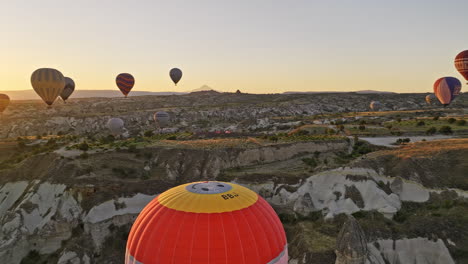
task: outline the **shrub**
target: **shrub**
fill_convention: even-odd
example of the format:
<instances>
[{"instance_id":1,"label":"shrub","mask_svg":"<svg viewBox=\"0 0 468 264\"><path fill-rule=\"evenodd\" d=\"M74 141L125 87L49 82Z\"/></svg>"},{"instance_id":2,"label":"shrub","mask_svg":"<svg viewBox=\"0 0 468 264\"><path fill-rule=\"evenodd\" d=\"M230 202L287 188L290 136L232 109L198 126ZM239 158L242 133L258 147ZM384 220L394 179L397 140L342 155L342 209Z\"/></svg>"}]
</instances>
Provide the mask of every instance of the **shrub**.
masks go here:
<instances>
[{"instance_id":1,"label":"shrub","mask_svg":"<svg viewBox=\"0 0 468 264\"><path fill-rule=\"evenodd\" d=\"M268 140L269 139L271 141L277 142L278 140L278 136L274 135L273 136L269 136Z\"/></svg>"},{"instance_id":2,"label":"shrub","mask_svg":"<svg viewBox=\"0 0 468 264\"><path fill-rule=\"evenodd\" d=\"M318 164L318 163L315 158L303 158L302 161L306 164L312 168L315 168Z\"/></svg>"},{"instance_id":3,"label":"shrub","mask_svg":"<svg viewBox=\"0 0 468 264\"><path fill-rule=\"evenodd\" d=\"M148 130L144 132L144 136L147 137L152 137L154 133L153 132L152 130Z\"/></svg>"},{"instance_id":4,"label":"shrub","mask_svg":"<svg viewBox=\"0 0 468 264\"><path fill-rule=\"evenodd\" d=\"M80 154L79 157L81 159L87 159L89 156L87 152L84 152Z\"/></svg>"},{"instance_id":5,"label":"shrub","mask_svg":"<svg viewBox=\"0 0 468 264\"><path fill-rule=\"evenodd\" d=\"M364 130L366 129L365 125L361 124L360 126L359 124L359 130L363 131Z\"/></svg>"},{"instance_id":6,"label":"shrub","mask_svg":"<svg viewBox=\"0 0 468 264\"><path fill-rule=\"evenodd\" d=\"M425 122L423 121L418 121L416 125L416 126L420 127L418 126L425 126Z\"/></svg>"},{"instance_id":7,"label":"shrub","mask_svg":"<svg viewBox=\"0 0 468 264\"><path fill-rule=\"evenodd\" d=\"M430 127L430 128L426 130L426 134L428 135L432 135L436 133L437 132L437 128L435 127Z\"/></svg>"},{"instance_id":8,"label":"shrub","mask_svg":"<svg viewBox=\"0 0 468 264\"><path fill-rule=\"evenodd\" d=\"M448 123L452 124L456 122L457 120L454 118L450 118L446 121L448 121Z\"/></svg>"},{"instance_id":9,"label":"shrub","mask_svg":"<svg viewBox=\"0 0 468 264\"><path fill-rule=\"evenodd\" d=\"M434 116L433 120L437 121L438 119L439 121L439 116Z\"/></svg>"},{"instance_id":10,"label":"shrub","mask_svg":"<svg viewBox=\"0 0 468 264\"><path fill-rule=\"evenodd\" d=\"M461 126L465 126L466 124L466 120L457 120L456 123L456 125Z\"/></svg>"},{"instance_id":11,"label":"shrub","mask_svg":"<svg viewBox=\"0 0 468 264\"><path fill-rule=\"evenodd\" d=\"M405 139L400 138L396 140L395 144L399 145L403 144L408 143L410 142L410 138L403 138Z\"/></svg>"},{"instance_id":12,"label":"shrub","mask_svg":"<svg viewBox=\"0 0 468 264\"><path fill-rule=\"evenodd\" d=\"M82 141L82 143L78 145L78 149L83 151L87 151L89 150L89 146L85 140L83 143Z\"/></svg>"},{"instance_id":13,"label":"shrub","mask_svg":"<svg viewBox=\"0 0 468 264\"><path fill-rule=\"evenodd\" d=\"M442 126L439 130L440 133L445 134L452 134L453 132L450 126Z\"/></svg>"},{"instance_id":14,"label":"shrub","mask_svg":"<svg viewBox=\"0 0 468 264\"><path fill-rule=\"evenodd\" d=\"M41 135L37 135L36 138L37 139L42 139L42 136Z\"/></svg>"},{"instance_id":15,"label":"shrub","mask_svg":"<svg viewBox=\"0 0 468 264\"><path fill-rule=\"evenodd\" d=\"M138 150L136 145L132 144L133 145L129 145L128 150L129 152L133 153L137 153L138 151Z\"/></svg>"},{"instance_id":16,"label":"shrub","mask_svg":"<svg viewBox=\"0 0 468 264\"><path fill-rule=\"evenodd\" d=\"M402 120L401 118L397 118L396 120L399 124Z\"/></svg>"},{"instance_id":17,"label":"shrub","mask_svg":"<svg viewBox=\"0 0 468 264\"><path fill-rule=\"evenodd\" d=\"M174 135L167 137L167 140L175 140L178 138Z\"/></svg>"}]
</instances>

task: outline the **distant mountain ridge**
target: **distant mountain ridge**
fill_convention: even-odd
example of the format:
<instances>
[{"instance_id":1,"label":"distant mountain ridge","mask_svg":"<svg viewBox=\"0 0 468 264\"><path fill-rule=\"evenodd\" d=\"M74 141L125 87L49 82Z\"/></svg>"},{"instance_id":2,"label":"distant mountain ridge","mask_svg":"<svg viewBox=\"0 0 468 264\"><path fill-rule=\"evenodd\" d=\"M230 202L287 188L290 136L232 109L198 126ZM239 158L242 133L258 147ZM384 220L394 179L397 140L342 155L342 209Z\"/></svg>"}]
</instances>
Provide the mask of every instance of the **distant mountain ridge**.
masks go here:
<instances>
[{"instance_id":1,"label":"distant mountain ridge","mask_svg":"<svg viewBox=\"0 0 468 264\"><path fill-rule=\"evenodd\" d=\"M105 97L123 97L122 93L118 90L76 90L69 99L78 98ZM29 100L40 99L40 98L33 89L28 90L8 91L0 91L0 92L8 95L11 100ZM130 96L158 95L178 95L187 94L184 92L174 92L170 91L166 92L161 92L139 91L131 91Z\"/></svg>"},{"instance_id":2,"label":"distant mountain ridge","mask_svg":"<svg viewBox=\"0 0 468 264\"><path fill-rule=\"evenodd\" d=\"M358 91L287 91L282 94L304 94L323 93L348 93L353 92L359 94L397 94L394 92L383 91L369 90L362 90Z\"/></svg>"},{"instance_id":3,"label":"distant mountain ridge","mask_svg":"<svg viewBox=\"0 0 468 264\"><path fill-rule=\"evenodd\" d=\"M76 90L70 98L84 98L103 97L108 98L119 97L123 97L122 93L118 90ZM131 91L130 96L160 95L182 95L195 92L202 92L209 91L220 92L207 85L204 85L199 88L188 91L182 92L176 92L172 91L162 92L140 91ZM8 91L0 91L0 92L8 95L11 100L31 100L40 99L33 89L28 90ZM349 93L349 91L287 91L282 94L305 94L328 93ZM385 91L365 90L360 91L356 91L353 93L364 94L395 94L397 93Z\"/></svg>"}]
</instances>

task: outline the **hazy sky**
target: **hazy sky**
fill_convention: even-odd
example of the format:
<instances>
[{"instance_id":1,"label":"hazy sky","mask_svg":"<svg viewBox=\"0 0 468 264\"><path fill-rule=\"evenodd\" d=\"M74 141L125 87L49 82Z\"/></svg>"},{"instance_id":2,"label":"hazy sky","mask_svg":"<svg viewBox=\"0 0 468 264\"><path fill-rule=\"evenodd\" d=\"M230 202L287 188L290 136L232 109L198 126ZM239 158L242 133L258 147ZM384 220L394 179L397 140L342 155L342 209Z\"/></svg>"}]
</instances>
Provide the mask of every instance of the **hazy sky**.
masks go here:
<instances>
[{"instance_id":1,"label":"hazy sky","mask_svg":"<svg viewBox=\"0 0 468 264\"><path fill-rule=\"evenodd\" d=\"M273 0L218 0L154 1L83 0L77 1L53 0L0 0L0 90L16 90L31 89L30 75L38 67L53 67L75 80L78 89L116 89L115 76L122 71L132 73L136 79L135 90L162 91L185 91L194 89L206 84L218 90L269 93L288 91L336 91L369 89L402 92L429 92L436 78L449 75L462 79L453 67L453 59L458 52L468 48L468 0L340 0L317 1ZM173 87L167 73L171 67L180 67L185 73L178 87Z\"/></svg>"}]
</instances>

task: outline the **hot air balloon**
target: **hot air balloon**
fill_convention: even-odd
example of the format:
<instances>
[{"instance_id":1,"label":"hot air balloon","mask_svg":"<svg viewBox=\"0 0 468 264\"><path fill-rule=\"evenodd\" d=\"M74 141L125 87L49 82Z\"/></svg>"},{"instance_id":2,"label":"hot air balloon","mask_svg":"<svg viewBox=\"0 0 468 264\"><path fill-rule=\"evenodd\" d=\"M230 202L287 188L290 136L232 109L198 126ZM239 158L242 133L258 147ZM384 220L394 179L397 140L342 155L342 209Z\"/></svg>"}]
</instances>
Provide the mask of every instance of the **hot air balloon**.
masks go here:
<instances>
[{"instance_id":1,"label":"hot air balloon","mask_svg":"<svg viewBox=\"0 0 468 264\"><path fill-rule=\"evenodd\" d=\"M154 120L158 125L160 127L164 127L168 125L170 120L170 117L168 113L163 111L159 111L154 114Z\"/></svg>"},{"instance_id":2,"label":"hot air balloon","mask_svg":"<svg viewBox=\"0 0 468 264\"><path fill-rule=\"evenodd\" d=\"M382 104L378 101L372 101L370 104L370 108L374 111L378 111L382 108Z\"/></svg>"},{"instance_id":3,"label":"hot air balloon","mask_svg":"<svg viewBox=\"0 0 468 264\"><path fill-rule=\"evenodd\" d=\"M430 105L435 102L436 96L434 94L430 94L426 96L425 99L426 103L429 105Z\"/></svg>"},{"instance_id":4,"label":"hot air balloon","mask_svg":"<svg viewBox=\"0 0 468 264\"><path fill-rule=\"evenodd\" d=\"M63 90L60 96L65 103L66 101L69 97L74 91L75 87L75 83L74 82L71 78L67 77L65 77L65 85Z\"/></svg>"},{"instance_id":5,"label":"hot air balloon","mask_svg":"<svg viewBox=\"0 0 468 264\"><path fill-rule=\"evenodd\" d=\"M118 118L112 118L107 122L107 126L111 132L112 135L117 136L121 135L124 131L124 122L122 119Z\"/></svg>"},{"instance_id":6,"label":"hot air balloon","mask_svg":"<svg viewBox=\"0 0 468 264\"><path fill-rule=\"evenodd\" d=\"M129 234L126 249L125 264L185 263L198 264L214 263L233 264L287 264L288 256L286 236L281 222L273 209L264 199L254 192L237 184L212 181L204 181L181 185L164 192L151 201L142 211L135 221Z\"/></svg>"},{"instance_id":7,"label":"hot air balloon","mask_svg":"<svg viewBox=\"0 0 468 264\"><path fill-rule=\"evenodd\" d=\"M56 98L60 95L64 88L65 84L65 79L62 73L57 70L48 68L42 68L33 72L31 79L31 83L33 88L36 92L43 100L46 103L51 107Z\"/></svg>"},{"instance_id":8,"label":"hot air balloon","mask_svg":"<svg viewBox=\"0 0 468 264\"><path fill-rule=\"evenodd\" d=\"M125 96L126 98L127 96L133 87L135 83L135 79L134 78L131 74L127 73L120 73L116 78L116 83L118 87Z\"/></svg>"},{"instance_id":9,"label":"hot air balloon","mask_svg":"<svg viewBox=\"0 0 468 264\"><path fill-rule=\"evenodd\" d=\"M439 100L444 106L445 107L451 103L459 94L461 89L461 83L457 78L451 77L444 77L437 80L436 81L433 86L434 92L434 93Z\"/></svg>"},{"instance_id":10,"label":"hot air balloon","mask_svg":"<svg viewBox=\"0 0 468 264\"><path fill-rule=\"evenodd\" d=\"M8 95L4 94L0 94L0 113L1 115L8 106L10 102L10 99Z\"/></svg>"},{"instance_id":11,"label":"hot air balloon","mask_svg":"<svg viewBox=\"0 0 468 264\"><path fill-rule=\"evenodd\" d=\"M460 52L456 57L454 62L456 68L463 77L468 81L468 50L467 50Z\"/></svg>"},{"instance_id":12,"label":"hot air balloon","mask_svg":"<svg viewBox=\"0 0 468 264\"><path fill-rule=\"evenodd\" d=\"M170 77L177 87L177 84L180 80L182 77L182 72L181 70L177 68L174 68L170 70Z\"/></svg>"}]
</instances>

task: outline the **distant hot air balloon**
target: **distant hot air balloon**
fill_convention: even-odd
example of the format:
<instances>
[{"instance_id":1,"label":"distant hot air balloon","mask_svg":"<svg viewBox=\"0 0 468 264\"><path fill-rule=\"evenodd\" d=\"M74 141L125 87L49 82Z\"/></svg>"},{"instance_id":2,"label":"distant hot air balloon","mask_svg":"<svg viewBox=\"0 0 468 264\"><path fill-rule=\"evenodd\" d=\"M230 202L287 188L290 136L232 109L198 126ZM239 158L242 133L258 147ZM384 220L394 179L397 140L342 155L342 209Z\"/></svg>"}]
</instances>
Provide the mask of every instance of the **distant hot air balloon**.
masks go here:
<instances>
[{"instance_id":1,"label":"distant hot air balloon","mask_svg":"<svg viewBox=\"0 0 468 264\"><path fill-rule=\"evenodd\" d=\"M463 77L468 81L468 50L464 50L466 51L463 51L457 55L454 62L456 68Z\"/></svg>"},{"instance_id":2,"label":"distant hot air balloon","mask_svg":"<svg viewBox=\"0 0 468 264\"><path fill-rule=\"evenodd\" d=\"M264 199L254 192L242 186L236 184L223 182L206 181L181 185L164 192L151 201L141 212L135 221L129 234L126 249L125 264L185 263L198 264L214 263L234 264L287 264L288 256L286 236L281 222L273 209Z\"/></svg>"},{"instance_id":3,"label":"distant hot air balloon","mask_svg":"<svg viewBox=\"0 0 468 264\"><path fill-rule=\"evenodd\" d=\"M378 111L382 108L382 104L378 101L372 101L370 104L370 108L374 111Z\"/></svg>"},{"instance_id":4,"label":"distant hot air balloon","mask_svg":"<svg viewBox=\"0 0 468 264\"><path fill-rule=\"evenodd\" d=\"M170 70L170 77L175 84L176 86L177 84L181 79L182 77L182 72L181 70L177 68L174 68Z\"/></svg>"},{"instance_id":5,"label":"distant hot air balloon","mask_svg":"<svg viewBox=\"0 0 468 264\"><path fill-rule=\"evenodd\" d=\"M74 82L71 78L67 77L65 77L65 85L63 90L60 96L65 103L66 101L69 97L74 91L75 87L75 83Z\"/></svg>"},{"instance_id":6,"label":"distant hot air balloon","mask_svg":"<svg viewBox=\"0 0 468 264\"><path fill-rule=\"evenodd\" d=\"M434 92L434 93L439 100L444 106L444 107L448 105L459 95L461 88L462 84L461 83L457 78L451 77L444 77L437 80L436 81L433 86Z\"/></svg>"},{"instance_id":7,"label":"distant hot air balloon","mask_svg":"<svg viewBox=\"0 0 468 264\"><path fill-rule=\"evenodd\" d=\"M121 135L124 131L124 122L122 119L118 118L112 118L107 122L107 126L111 132L112 135L117 136Z\"/></svg>"},{"instance_id":8,"label":"distant hot air balloon","mask_svg":"<svg viewBox=\"0 0 468 264\"><path fill-rule=\"evenodd\" d=\"M48 104L50 107L63 90L65 85L65 79L62 73L57 70L48 68L42 68L33 72L31 79L31 83L34 89L38 95L42 98L44 102Z\"/></svg>"},{"instance_id":9,"label":"distant hot air balloon","mask_svg":"<svg viewBox=\"0 0 468 264\"><path fill-rule=\"evenodd\" d=\"M434 94L430 94L426 96L425 99L426 103L429 105L433 104L435 102L436 96Z\"/></svg>"},{"instance_id":10,"label":"distant hot air balloon","mask_svg":"<svg viewBox=\"0 0 468 264\"><path fill-rule=\"evenodd\" d=\"M134 78L131 74L127 73L122 73L118 75L116 79L116 83L118 87L125 96L126 98L127 96L133 87L135 83L135 79Z\"/></svg>"},{"instance_id":11,"label":"distant hot air balloon","mask_svg":"<svg viewBox=\"0 0 468 264\"><path fill-rule=\"evenodd\" d=\"M10 99L8 95L4 94L0 94L0 113L1 115L8 106L10 102Z\"/></svg>"},{"instance_id":12,"label":"distant hot air balloon","mask_svg":"<svg viewBox=\"0 0 468 264\"><path fill-rule=\"evenodd\" d=\"M163 111L160 111L154 114L154 120L158 125L160 127L164 127L168 125L170 120L170 117L168 113Z\"/></svg>"}]
</instances>

